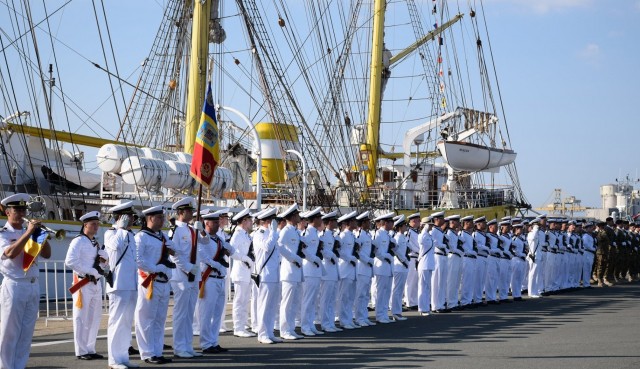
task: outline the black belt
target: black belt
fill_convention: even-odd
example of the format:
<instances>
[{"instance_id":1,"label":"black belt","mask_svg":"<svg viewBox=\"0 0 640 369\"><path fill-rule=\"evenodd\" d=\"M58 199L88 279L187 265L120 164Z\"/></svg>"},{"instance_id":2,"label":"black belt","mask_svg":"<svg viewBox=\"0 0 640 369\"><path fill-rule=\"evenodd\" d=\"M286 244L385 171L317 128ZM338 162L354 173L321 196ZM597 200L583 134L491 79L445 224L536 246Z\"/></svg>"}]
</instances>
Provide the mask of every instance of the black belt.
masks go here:
<instances>
[{"instance_id":1,"label":"black belt","mask_svg":"<svg viewBox=\"0 0 640 369\"><path fill-rule=\"evenodd\" d=\"M489 256L497 258L501 258L501 256L499 255L494 255L492 254Z\"/></svg>"},{"instance_id":2,"label":"black belt","mask_svg":"<svg viewBox=\"0 0 640 369\"><path fill-rule=\"evenodd\" d=\"M456 253L449 253L449 255L455 255L459 257L463 257L462 256Z\"/></svg>"},{"instance_id":3,"label":"black belt","mask_svg":"<svg viewBox=\"0 0 640 369\"><path fill-rule=\"evenodd\" d=\"M438 255L442 256L446 256L446 254L441 252L437 252L436 250L435 254Z\"/></svg>"},{"instance_id":4,"label":"black belt","mask_svg":"<svg viewBox=\"0 0 640 369\"><path fill-rule=\"evenodd\" d=\"M482 255L478 254L479 257L487 258L489 256L487 255Z\"/></svg>"},{"instance_id":5,"label":"black belt","mask_svg":"<svg viewBox=\"0 0 640 369\"><path fill-rule=\"evenodd\" d=\"M210 275L207 277L211 278L218 279L224 279L225 277L225 276Z\"/></svg>"},{"instance_id":6,"label":"black belt","mask_svg":"<svg viewBox=\"0 0 640 369\"><path fill-rule=\"evenodd\" d=\"M550 250L548 251L554 254L557 254L558 252L554 250Z\"/></svg>"},{"instance_id":7,"label":"black belt","mask_svg":"<svg viewBox=\"0 0 640 369\"><path fill-rule=\"evenodd\" d=\"M163 284L170 282L168 280L158 279L154 279L154 282L160 283L164 283Z\"/></svg>"},{"instance_id":8,"label":"black belt","mask_svg":"<svg viewBox=\"0 0 640 369\"><path fill-rule=\"evenodd\" d=\"M525 257L519 256L517 257L524 261L526 261Z\"/></svg>"},{"instance_id":9,"label":"black belt","mask_svg":"<svg viewBox=\"0 0 640 369\"><path fill-rule=\"evenodd\" d=\"M508 256L502 256L501 258L508 260L509 260L512 258Z\"/></svg>"},{"instance_id":10,"label":"black belt","mask_svg":"<svg viewBox=\"0 0 640 369\"><path fill-rule=\"evenodd\" d=\"M478 258L474 255L464 255L465 257L474 259Z\"/></svg>"},{"instance_id":11,"label":"black belt","mask_svg":"<svg viewBox=\"0 0 640 369\"><path fill-rule=\"evenodd\" d=\"M595 252L590 250L586 250L586 249L584 250L590 253L595 254Z\"/></svg>"}]
</instances>

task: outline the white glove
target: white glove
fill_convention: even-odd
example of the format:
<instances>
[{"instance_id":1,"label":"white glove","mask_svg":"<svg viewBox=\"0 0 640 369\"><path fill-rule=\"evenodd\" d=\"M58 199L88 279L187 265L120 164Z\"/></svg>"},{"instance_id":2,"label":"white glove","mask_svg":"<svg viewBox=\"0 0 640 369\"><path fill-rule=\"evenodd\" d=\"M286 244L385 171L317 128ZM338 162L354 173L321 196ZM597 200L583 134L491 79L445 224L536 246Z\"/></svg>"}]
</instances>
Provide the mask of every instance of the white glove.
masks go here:
<instances>
[{"instance_id":1,"label":"white glove","mask_svg":"<svg viewBox=\"0 0 640 369\"><path fill-rule=\"evenodd\" d=\"M193 228L199 232L203 231L204 230L203 225L201 221L195 221L193 225Z\"/></svg>"},{"instance_id":2,"label":"white glove","mask_svg":"<svg viewBox=\"0 0 640 369\"><path fill-rule=\"evenodd\" d=\"M191 274L196 275L200 272L200 269L198 265L196 264L194 264L190 271Z\"/></svg>"},{"instance_id":3,"label":"white glove","mask_svg":"<svg viewBox=\"0 0 640 369\"><path fill-rule=\"evenodd\" d=\"M128 214L122 214L115 224L115 228L119 228L126 229L129 224L129 219L130 219Z\"/></svg>"},{"instance_id":4,"label":"white glove","mask_svg":"<svg viewBox=\"0 0 640 369\"><path fill-rule=\"evenodd\" d=\"M94 268L92 268L85 274L92 276L96 278L96 279L100 277L100 275L98 271Z\"/></svg>"},{"instance_id":5,"label":"white glove","mask_svg":"<svg viewBox=\"0 0 640 369\"><path fill-rule=\"evenodd\" d=\"M104 250L98 250L98 256L106 261L109 259L108 253Z\"/></svg>"},{"instance_id":6,"label":"white glove","mask_svg":"<svg viewBox=\"0 0 640 369\"><path fill-rule=\"evenodd\" d=\"M108 264L103 263L101 264L100 265L100 266L103 270L104 275L108 274L110 270L110 268Z\"/></svg>"},{"instance_id":7,"label":"white glove","mask_svg":"<svg viewBox=\"0 0 640 369\"><path fill-rule=\"evenodd\" d=\"M276 231L277 229L278 224L277 220L273 219L270 225L270 230L272 231Z\"/></svg>"}]
</instances>

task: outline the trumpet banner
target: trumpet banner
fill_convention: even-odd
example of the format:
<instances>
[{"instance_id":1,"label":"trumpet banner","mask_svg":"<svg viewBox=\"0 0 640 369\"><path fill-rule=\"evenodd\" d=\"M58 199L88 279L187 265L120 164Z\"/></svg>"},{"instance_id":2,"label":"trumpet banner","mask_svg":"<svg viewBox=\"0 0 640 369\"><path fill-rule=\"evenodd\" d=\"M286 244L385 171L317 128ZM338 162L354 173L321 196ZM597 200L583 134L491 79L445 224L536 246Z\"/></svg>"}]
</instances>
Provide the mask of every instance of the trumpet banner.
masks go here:
<instances>
[{"instance_id":1,"label":"trumpet banner","mask_svg":"<svg viewBox=\"0 0 640 369\"><path fill-rule=\"evenodd\" d=\"M44 244L49 238L49 233L42 229L38 227L34 232L28 240L24 247L23 270L26 272L32 265L41 251Z\"/></svg>"}]
</instances>

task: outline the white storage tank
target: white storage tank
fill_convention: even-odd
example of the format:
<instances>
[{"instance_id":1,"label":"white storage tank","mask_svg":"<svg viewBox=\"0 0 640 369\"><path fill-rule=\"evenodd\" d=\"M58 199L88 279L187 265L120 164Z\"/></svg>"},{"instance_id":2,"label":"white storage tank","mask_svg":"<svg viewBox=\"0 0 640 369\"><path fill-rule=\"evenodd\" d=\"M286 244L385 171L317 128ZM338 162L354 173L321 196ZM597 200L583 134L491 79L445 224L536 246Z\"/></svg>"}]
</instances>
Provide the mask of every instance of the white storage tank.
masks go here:
<instances>
[{"instance_id":1,"label":"white storage tank","mask_svg":"<svg viewBox=\"0 0 640 369\"><path fill-rule=\"evenodd\" d=\"M617 202L615 207L619 210L620 213L625 213L626 211L628 198L626 193L621 192L617 192L619 193L616 193Z\"/></svg>"},{"instance_id":2,"label":"white storage tank","mask_svg":"<svg viewBox=\"0 0 640 369\"><path fill-rule=\"evenodd\" d=\"M124 161L122 164L120 174L122 175L122 179L125 183L143 187L156 186L164 186L168 176L170 169L165 161L136 156L132 156Z\"/></svg>"},{"instance_id":3,"label":"white storage tank","mask_svg":"<svg viewBox=\"0 0 640 369\"><path fill-rule=\"evenodd\" d=\"M600 192L602 200L602 208L607 209L616 208L616 194L617 186L613 184L607 184L609 185L604 185L600 187Z\"/></svg>"},{"instance_id":4,"label":"white storage tank","mask_svg":"<svg viewBox=\"0 0 640 369\"><path fill-rule=\"evenodd\" d=\"M169 170L167 178L164 184L164 187L176 189L183 189L191 186L193 182L193 178L190 174L190 163L186 163L177 161L167 161L166 163Z\"/></svg>"},{"instance_id":5,"label":"white storage tank","mask_svg":"<svg viewBox=\"0 0 640 369\"><path fill-rule=\"evenodd\" d=\"M180 163L181 162L186 163L190 165L192 161L192 155L184 152L176 152L174 153Z\"/></svg>"},{"instance_id":6,"label":"white storage tank","mask_svg":"<svg viewBox=\"0 0 640 369\"><path fill-rule=\"evenodd\" d=\"M178 161L178 157L173 153L150 148L146 147L142 148L142 150L143 154L144 157L158 160L167 161L171 160L174 161Z\"/></svg>"},{"instance_id":7,"label":"white storage tank","mask_svg":"<svg viewBox=\"0 0 640 369\"><path fill-rule=\"evenodd\" d=\"M214 177L211 186L211 190L215 196L222 196L222 193L230 190L233 184L233 176L231 171L227 168L221 167L217 167L215 170Z\"/></svg>"},{"instance_id":8,"label":"white storage tank","mask_svg":"<svg viewBox=\"0 0 640 369\"><path fill-rule=\"evenodd\" d=\"M139 148L131 146L127 147L123 145L111 144L104 144L99 150L96 156L98 165L103 172L112 173L120 173L122 163L125 159L131 156L143 156L142 152Z\"/></svg>"}]
</instances>

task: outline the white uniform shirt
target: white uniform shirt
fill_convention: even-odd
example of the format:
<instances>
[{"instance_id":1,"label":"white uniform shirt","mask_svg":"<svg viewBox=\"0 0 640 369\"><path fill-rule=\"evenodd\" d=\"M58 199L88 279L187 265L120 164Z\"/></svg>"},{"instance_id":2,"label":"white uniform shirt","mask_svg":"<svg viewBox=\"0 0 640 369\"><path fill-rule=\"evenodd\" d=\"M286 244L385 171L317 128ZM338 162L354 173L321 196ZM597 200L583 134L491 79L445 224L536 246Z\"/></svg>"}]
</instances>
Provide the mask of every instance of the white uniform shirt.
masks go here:
<instances>
[{"instance_id":1,"label":"white uniform shirt","mask_svg":"<svg viewBox=\"0 0 640 369\"><path fill-rule=\"evenodd\" d=\"M171 278L172 282L188 282L188 273L190 272L194 265L199 266L200 257L197 252L198 246L196 244L194 249L195 255L195 262L191 264L192 242L193 235L196 235L198 244L200 243L207 244L209 241L207 236L203 236L188 224L180 221L175 221L176 227L172 235L172 239L175 249L175 255L171 257L171 261L175 263L177 267ZM195 275L194 283L201 280L200 272L198 271Z\"/></svg>"},{"instance_id":2,"label":"white uniform shirt","mask_svg":"<svg viewBox=\"0 0 640 369\"><path fill-rule=\"evenodd\" d=\"M595 254L596 250L594 243L594 237L591 233L585 232L582 236L582 242L584 250L592 254Z\"/></svg>"},{"instance_id":3,"label":"white uniform shirt","mask_svg":"<svg viewBox=\"0 0 640 369\"><path fill-rule=\"evenodd\" d=\"M320 278L322 275L322 260L317 256L319 245L319 238L317 229L311 225L309 225L306 230L302 231L301 240L307 247L302 251L305 255L303 262L303 272L304 276L315 277Z\"/></svg>"},{"instance_id":4,"label":"white uniform shirt","mask_svg":"<svg viewBox=\"0 0 640 369\"><path fill-rule=\"evenodd\" d=\"M504 258L509 259L511 259L512 255L510 251L511 239L509 234L502 234L498 236L499 238L499 248L502 252Z\"/></svg>"},{"instance_id":5,"label":"white uniform shirt","mask_svg":"<svg viewBox=\"0 0 640 369\"><path fill-rule=\"evenodd\" d=\"M323 258L322 262L325 273L321 277L322 280L331 281L337 281L339 277L338 272L338 261L339 257L333 252L333 248L335 240L334 236L333 231L327 229L319 234L319 238L322 243L322 252Z\"/></svg>"},{"instance_id":6,"label":"white uniform shirt","mask_svg":"<svg viewBox=\"0 0 640 369\"><path fill-rule=\"evenodd\" d=\"M280 261L279 247L277 246L278 234L278 230L272 231L267 227L260 226L253 234L253 240L254 250L256 254L255 270L260 276L262 282L267 282L276 283L280 281L279 277Z\"/></svg>"},{"instance_id":7,"label":"white uniform shirt","mask_svg":"<svg viewBox=\"0 0 640 369\"><path fill-rule=\"evenodd\" d=\"M498 246L499 240L498 235L490 232L485 234L489 242L490 255L498 257L502 257L502 253L499 247Z\"/></svg>"},{"instance_id":8,"label":"white uniform shirt","mask_svg":"<svg viewBox=\"0 0 640 369\"><path fill-rule=\"evenodd\" d=\"M475 241L471 233L465 230L462 230L459 235L459 237L462 241L462 246L464 250L464 255L471 256L477 256L477 253L474 247L474 243Z\"/></svg>"},{"instance_id":9,"label":"white uniform shirt","mask_svg":"<svg viewBox=\"0 0 640 369\"><path fill-rule=\"evenodd\" d=\"M7 222L4 227L0 231L0 247L2 252L0 266L0 273L6 278L14 279L31 278L38 277L39 273L39 269L37 263L37 258L33 263L26 273L23 270L23 264L24 252L12 259L10 259L4 254L4 250L19 239L26 231L26 229L15 229Z\"/></svg>"},{"instance_id":10,"label":"white uniform shirt","mask_svg":"<svg viewBox=\"0 0 640 369\"><path fill-rule=\"evenodd\" d=\"M136 275L136 246L133 232L122 228L110 229L106 231L104 236L105 242L105 249L109 255L110 265L113 275L113 288L107 284L107 292L111 292L117 290L137 290Z\"/></svg>"},{"instance_id":11,"label":"white uniform shirt","mask_svg":"<svg viewBox=\"0 0 640 369\"><path fill-rule=\"evenodd\" d=\"M429 232L427 231L428 227L426 225L419 235L418 240L419 247L418 266L418 270L434 270L435 266L434 249L435 251L434 241Z\"/></svg>"},{"instance_id":12,"label":"white uniform shirt","mask_svg":"<svg viewBox=\"0 0 640 369\"><path fill-rule=\"evenodd\" d=\"M417 258L419 255L419 250L420 248L418 242L419 234L414 229L410 228L409 228L405 235L406 236L408 241L408 245L407 245L410 250L409 256Z\"/></svg>"},{"instance_id":13,"label":"white uniform shirt","mask_svg":"<svg viewBox=\"0 0 640 369\"><path fill-rule=\"evenodd\" d=\"M432 239L434 243L435 253L445 255L449 252L448 251L446 244L444 242L444 234L441 228L439 227L435 227L431 230L430 234Z\"/></svg>"},{"instance_id":14,"label":"white uniform shirt","mask_svg":"<svg viewBox=\"0 0 640 369\"><path fill-rule=\"evenodd\" d=\"M71 242L65 258L65 265L74 271L78 276L83 277L89 274L92 269L94 269L94 263L98 254L99 248L100 246L95 239L91 240L88 236L81 234L74 238Z\"/></svg>"},{"instance_id":15,"label":"white uniform shirt","mask_svg":"<svg viewBox=\"0 0 640 369\"><path fill-rule=\"evenodd\" d=\"M477 254L480 256L488 256L490 251L490 247L488 246L487 245L487 237L485 233L481 231L476 230L473 234L474 242L475 240L475 245L477 250Z\"/></svg>"},{"instance_id":16,"label":"white uniform shirt","mask_svg":"<svg viewBox=\"0 0 640 369\"><path fill-rule=\"evenodd\" d=\"M219 254L224 252L225 247L224 246L225 241L218 236L218 234L213 235L209 235L211 241L207 243L198 244L198 252L201 256L199 260L200 264L200 268L204 271L209 267L213 269L209 276L227 277L227 268L217 261L215 260L216 256L220 257Z\"/></svg>"},{"instance_id":17,"label":"white uniform shirt","mask_svg":"<svg viewBox=\"0 0 640 369\"><path fill-rule=\"evenodd\" d=\"M462 257L464 252L463 253L462 244L458 245L459 238L456 232L450 228L449 228L444 236L445 243L447 244L449 249L449 253L457 254L458 255Z\"/></svg>"},{"instance_id":18,"label":"white uniform shirt","mask_svg":"<svg viewBox=\"0 0 640 369\"><path fill-rule=\"evenodd\" d=\"M340 245L339 254L340 256L338 264L339 268L339 275L340 279L349 279L354 280L356 275L355 271L356 267L355 266L357 259L353 254L355 245L355 236L352 231L346 229L341 232L339 237Z\"/></svg>"},{"instance_id":19,"label":"white uniform shirt","mask_svg":"<svg viewBox=\"0 0 640 369\"><path fill-rule=\"evenodd\" d=\"M513 236L511 240L511 245L510 249L513 256L522 259L523 261L525 257L524 250L524 242L525 242L524 238L521 234L520 236Z\"/></svg>"},{"instance_id":20,"label":"white uniform shirt","mask_svg":"<svg viewBox=\"0 0 640 369\"><path fill-rule=\"evenodd\" d=\"M232 257L233 261L231 268L230 278L234 282L251 282L251 268L245 263L252 264L251 260L248 255L250 246L252 241L247 232L241 228L237 228L231 238L230 243L234 250L235 251Z\"/></svg>"},{"instance_id":21,"label":"white uniform shirt","mask_svg":"<svg viewBox=\"0 0 640 369\"><path fill-rule=\"evenodd\" d=\"M356 270L356 274L365 276L370 277L372 276L374 259L372 256L376 257L373 254L372 238L368 231L361 230L357 230L355 236L356 234L356 241L359 246L358 253L358 261Z\"/></svg>"},{"instance_id":22,"label":"white uniform shirt","mask_svg":"<svg viewBox=\"0 0 640 369\"><path fill-rule=\"evenodd\" d=\"M375 233L372 243L374 248L375 255L373 271L374 275L387 276L392 276L392 269L391 264L393 260L392 256L389 254L390 240L389 233L383 229L378 229Z\"/></svg>"},{"instance_id":23,"label":"white uniform shirt","mask_svg":"<svg viewBox=\"0 0 640 369\"><path fill-rule=\"evenodd\" d=\"M408 239L403 233L397 232L395 236L396 244L394 260L393 267L393 271L395 272L408 273L408 260L406 256L408 247ZM406 264L407 266L403 265Z\"/></svg>"},{"instance_id":24,"label":"white uniform shirt","mask_svg":"<svg viewBox=\"0 0 640 369\"><path fill-rule=\"evenodd\" d=\"M171 278L173 269L169 268L164 265L157 263L161 260L163 239L167 248L173 248L173 242L161 231L153 234L151 230L142 230L134 236L136 247L136 261L138 269L147 274L150 273L164 273L167 278ZM140 274L139 280L141 283L144 279Z\"/></svg>"},{"instance_id":25,"label":"white uniform shirt","mask_svg":"<svg viewBox=\"0 0 640 369\"><path fill-rule=\"evenodd\" d=\"M296 254L300 243L300 237L298 232L294 226L289 224L279 232L278 243L279 250L282 257L282 261L280 267L280 281L298 282L302 282L302 258ZM295 265L296 262L299 265Z\"/></svg>"}]
</instances>

